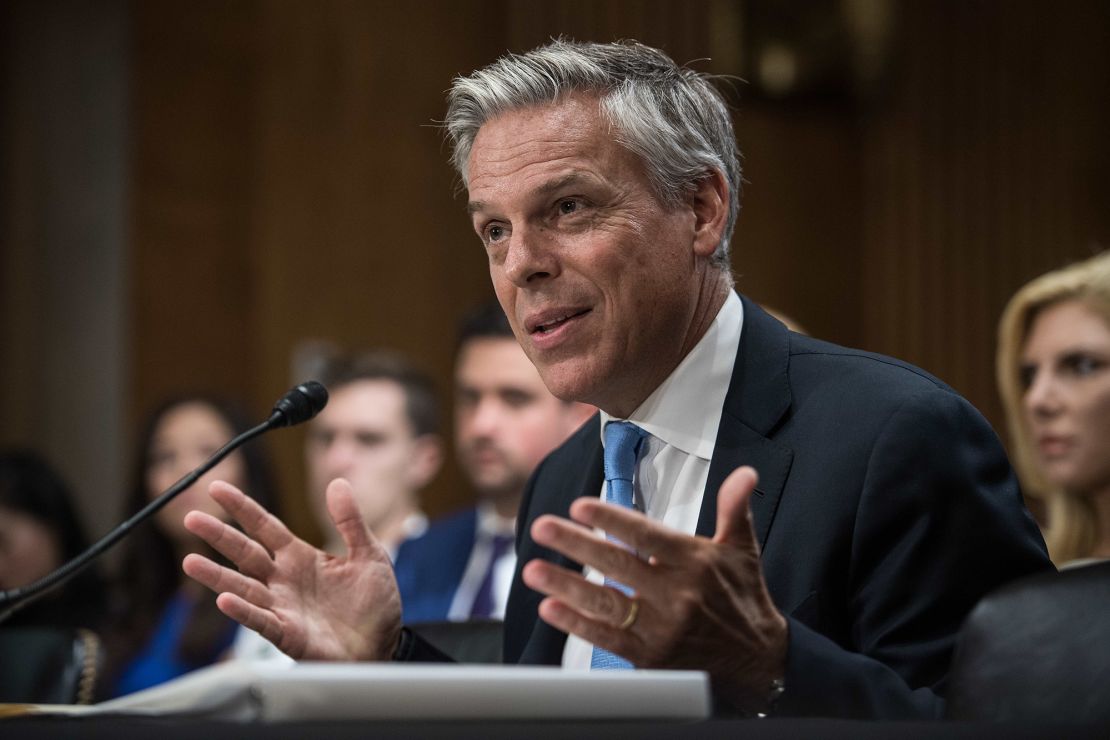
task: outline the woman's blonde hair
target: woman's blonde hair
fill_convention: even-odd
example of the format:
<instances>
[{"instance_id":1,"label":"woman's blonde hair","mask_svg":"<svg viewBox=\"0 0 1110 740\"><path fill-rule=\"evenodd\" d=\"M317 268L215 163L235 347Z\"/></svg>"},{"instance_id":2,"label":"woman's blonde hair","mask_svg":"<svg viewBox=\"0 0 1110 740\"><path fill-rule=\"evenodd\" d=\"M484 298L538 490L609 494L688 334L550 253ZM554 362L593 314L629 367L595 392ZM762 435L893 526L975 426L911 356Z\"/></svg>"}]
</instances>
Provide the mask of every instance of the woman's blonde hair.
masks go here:
<instances>
[{"instance_id":1,"label":"woman's blonde hair","mask_svg":"<svg viewBox=\"0 0 1110 740\"><path fill-rule=\"evenodd\" d=\"M1080 492L1055 488L1046 481L1036 462L1032 442L1023 412L1023 398L1026 390L1021 375L1023 345L1036 315L1047 306L1075 299L1097 312L1110 326L1110 250L1089 259L1043 275L1028 283L1015 294L1003 312L998 332L997 377L1012 445L1011 453L1025 492L1047 502L1048 524L1045 534L1050 554L1057 564L1088 556L1095 546L1097 537L1095 513L1091 501Z\"/></svg>"}]
</instances>

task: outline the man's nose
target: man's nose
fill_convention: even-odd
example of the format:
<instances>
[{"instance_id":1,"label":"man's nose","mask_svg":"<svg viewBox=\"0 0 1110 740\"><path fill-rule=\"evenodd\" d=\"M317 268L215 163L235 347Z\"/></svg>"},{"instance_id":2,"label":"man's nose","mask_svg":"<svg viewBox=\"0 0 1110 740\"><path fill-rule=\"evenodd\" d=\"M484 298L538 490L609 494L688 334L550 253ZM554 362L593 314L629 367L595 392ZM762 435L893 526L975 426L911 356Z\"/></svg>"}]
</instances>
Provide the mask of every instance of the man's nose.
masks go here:
<instances>
[{"instance_id":1,"label":"man's nose","mask_svg":"<svg viewBox=\"0 0 1110 740\"><path fill-rule=\"evenodd\" d=\"M499 406L493 399L486 398L479 401L474 408L470 421L471 434L475 437L490 437L494 435L500 425L501 414Z\"/></svg>"},{"instance_id":2,"label":"man's nose","mask_svg":"<svg viewBox=\"0 0 1110 740\"><path fill-rule=\"evenodd\" d=\"M520 226L515 228L511 233L504 264L504 273L517 287L527 287L558 274L558 263L557 254L549 231L541 227Z\"/></svg>"}]
</instances>

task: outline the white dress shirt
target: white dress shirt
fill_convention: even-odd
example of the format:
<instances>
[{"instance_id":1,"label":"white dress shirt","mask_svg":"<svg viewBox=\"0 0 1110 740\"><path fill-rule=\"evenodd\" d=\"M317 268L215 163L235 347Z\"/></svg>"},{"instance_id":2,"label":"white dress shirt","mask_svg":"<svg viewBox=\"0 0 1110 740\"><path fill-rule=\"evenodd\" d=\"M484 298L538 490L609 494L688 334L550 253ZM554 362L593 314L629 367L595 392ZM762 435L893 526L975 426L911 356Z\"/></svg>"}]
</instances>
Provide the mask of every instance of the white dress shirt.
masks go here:
<instances>
[{"instance_id":1,"label":"white dress shirt","mask_svg":"<svg viewBox=\"0 0 1110 740\"><path fill-rule=\"evenodd\" d=\"M732 376L743 323L743 306L736 292L731 292L704 336L668 377L627 419L647 432L634 476L634 506L649 517L683 533L693 535L696 529L725 399ZM569 634L564 650L562 663L565 668L589 669L593 645L580 638ZM587 566L583 573L591 583L604 583L604 574ZM605 423L615 418L602 411L600 417L603 444ZM605 485L603 481L600 497L605 498Z\"/></svg>"}]
</instances>

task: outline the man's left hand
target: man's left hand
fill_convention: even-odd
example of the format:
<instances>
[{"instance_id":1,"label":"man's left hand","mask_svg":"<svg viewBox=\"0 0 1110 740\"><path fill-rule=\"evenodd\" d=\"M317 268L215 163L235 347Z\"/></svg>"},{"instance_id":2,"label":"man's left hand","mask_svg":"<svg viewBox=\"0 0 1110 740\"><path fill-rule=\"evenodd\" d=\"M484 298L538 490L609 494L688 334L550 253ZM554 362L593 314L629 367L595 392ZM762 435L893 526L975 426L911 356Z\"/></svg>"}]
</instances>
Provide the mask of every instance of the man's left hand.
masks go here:
<instances>
[{"instance_id":1,"label":"man's left hand","mask_svg":"<svg viewBox=\"0 0 1110 740\"><path fill-rule=\"evenodd\" d=\"M579 499L570 507L571 521L550 515L539 516L532 526L533 540L634 589L631 597L612 587L588 582L583 575L538 559L530 561L523 569L524 583L547 596L540 604L539 614L548 624L621 656L641 668L698 669L709 673L717 693L741 708L759 708L775 680L784 677L788 624L773 604L762 575L758 545L751 522L749 500L758 480L754 469L742 466L728 477L719 490L717 530L712 539L682 534L637 512L590 498ZM632 551L597 536L595 527L629 546Z\"/></svg>"}]
</instances>

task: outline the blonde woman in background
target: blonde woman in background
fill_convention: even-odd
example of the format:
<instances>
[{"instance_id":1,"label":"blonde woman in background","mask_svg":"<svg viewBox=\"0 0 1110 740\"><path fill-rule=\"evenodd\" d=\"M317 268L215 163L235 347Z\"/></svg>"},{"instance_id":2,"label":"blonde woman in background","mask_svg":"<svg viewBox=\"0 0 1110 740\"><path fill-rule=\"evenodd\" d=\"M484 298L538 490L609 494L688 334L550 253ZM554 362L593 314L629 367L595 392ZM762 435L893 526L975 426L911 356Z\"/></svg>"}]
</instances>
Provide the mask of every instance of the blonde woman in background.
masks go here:
<instances>
[{"instance_id":1,"label":"blonde woman in background","mask_svg":"<svg viewBox=\"0 0 1110 740\"><path fill-rule=\"evenodd\" d=\"M1012 441L1012 456L1026 492L1045 501L1048 518L1045 536L1052 559L1061 567L1110 558L1110 250L1075 265L1040 276L1022 288L1009 302L999 326L998 379Z\"/></svg>"}]
</instances>

